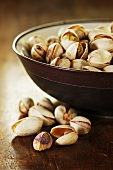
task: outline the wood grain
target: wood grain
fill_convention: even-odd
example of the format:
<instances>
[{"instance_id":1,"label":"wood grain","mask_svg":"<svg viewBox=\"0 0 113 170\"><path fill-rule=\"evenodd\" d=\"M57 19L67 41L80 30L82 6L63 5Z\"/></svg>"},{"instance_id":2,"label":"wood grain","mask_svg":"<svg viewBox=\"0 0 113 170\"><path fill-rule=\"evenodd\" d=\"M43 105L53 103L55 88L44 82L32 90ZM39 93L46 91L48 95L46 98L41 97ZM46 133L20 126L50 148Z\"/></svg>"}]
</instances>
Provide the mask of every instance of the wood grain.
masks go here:
<instances>
[{"instance_id":1,"label":"wood grain","mask_svg":"<svg viewBox=\"0 0 113 170\"><path fill-rule=\"evenodd\" d=\"M38 25L62 20L79 19L113 19L112 4L112 0L104 1L102 2L97 0L93 1L88 0L86 1L81 0L77 1L69 0L71 1L59 0L48 1L46 0L41 1L35 0L23 0L17 1L11 0L9 1L8 0L0 2L0 170L112 170L113 168L113 118L99 118L91 117L92 124L92 128L90 133L85 136L80 136L76 144L69 146L61 147L54 145L48 150L41 152L34 151L32 144L33 140L35 136L23 137L18 137L11 131L11 127L14 122L20 117L20 113L18 109L18 104L20 100L25 97L32 97L36 103L42 96L46 96L46 94L34 84L25 71L22 64L12 49L12 43L14 39L18 34L27 29ZM49 128L45 128L45 130L49 131ZM55 100L52 98L53 102Z\"/></svg>"}]
</instances>

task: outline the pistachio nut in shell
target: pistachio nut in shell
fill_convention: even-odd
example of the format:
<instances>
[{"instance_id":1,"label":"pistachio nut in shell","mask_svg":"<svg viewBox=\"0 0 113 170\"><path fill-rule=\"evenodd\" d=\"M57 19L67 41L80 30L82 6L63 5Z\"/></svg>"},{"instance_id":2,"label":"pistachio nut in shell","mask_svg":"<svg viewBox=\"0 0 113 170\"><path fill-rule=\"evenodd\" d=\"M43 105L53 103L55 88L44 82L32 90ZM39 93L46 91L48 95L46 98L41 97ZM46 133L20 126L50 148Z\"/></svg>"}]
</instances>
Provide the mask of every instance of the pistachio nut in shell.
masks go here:
<instances>
[{"instance_id":1,"label":"pistachio nut in shell","mask_svg":"<svg viewBox=\"0 0 113 170\"><path fill-rule=\"evenodd\" d=\"M61 45L59 44L61 43L54 43L48 46L50 47L47 48L46 55L46 62L49 63L54 59L54 58L59 57L63 54L63 49Z\"/></svg>"},{"instance_id":2,"label":"pistachio nut in shell","mask_svg":"<svg viewBox=\"0 0 113 170\"><path fill-rule=\"evenodd\" d=\"M90 131L91 127L91 122L88 118L81 116L77 116L71 120L70 123L70 124L75 130L79 135L83 135L88 133Z\"/></svg>"},{"instance_id":3,"label":"pistachio nut in shell","mask_svg":"<svg viewBox=\"0 0 113 170\"><path fill-rule=\"evenodd\" d=\"M58 126L53 126L55 127L51 128L50 134L55 137L58 138L64 135L65 134L67 134L71 132L75 132L75 129L69 125L56 125Z\"/></svg>"},{"instance_id":4,"label":"pistachio nut in shell","mask_svg":"<svg viewBox=\"0 0 113 170\"><path fill-rule=\"evenodd\" d=\"M78 137L78 134L75 132L72 132L65 134L57 139L55 142L56 144L61 145L69 145L73 144L77 141Z\"/></svg>"},{"instance_id":5,"label":"pistachio nut in shell","mask_svg":"<svg viewBox=\"0 0 113 170\"><path fill-rule=\"evenodd\" d=\"M82 70L88 71L101 72L103 72L101 70L92 66L82 66Z\"/></svg>"},{"instance_id":6,"label":"pistachio nut in shell","mask_svg":"<svg viewBox=\"0 0 113 170\"><path fill-rule=\"evenodd\" d=\"M50 111L51 112L55 111L54 110L54 105L49 98L45 97L41 98L37 103L37 105L40 105L44 107Z\"/></svg>"},{"instance_id":7,"label":"pistachio nut in shell","mask_svg":"<svg viewBox=\"0 0 113 170\"><path fill-rule=\"evenodd\" d=\"M79 38L75 32L71 29L66 29L68 30L65 30L61 36L61 41L60 42L64 49L66 50L69 46L75 42L79 42Z\"/></svg>"},{"instance_id":8,"label":"pistachio nut in shell","mask_svg":"<svg viewBox=\"0 0 113 170\"><path fill-rule=\"evenodd\" d=\"M54 124L55 124L55 117L52 112L51 112L42 106L40 105L35 105L29 109L28 115L31 116L35 116L41 118L43 121L44 126L50 126Z\"/></svg>"},{"instance_id":9,"label":"pistachio nut in shell","mask_svg":"<svg viewBox=\"0 0 113 170\"><path fill-rule=\"evenodd\" d=\"M73 108L67 109L64 105L60 105L56 107L54 113L56 119L59 124L64 125L69 124L69 121L75 117L76 115L77 117L77 111Z\"/></svg>"},{"instance_id":10,"label":"pistachio nut in shell","mask_svg":"<svg viewBox=\"0 0 113 170\"><path fill-rule=\"evenodd\" d=\"M83 59L76 59L72 60L71 64L71 68L75 69L76 70L82 70L83 66L88 66L89 65L88 62Z\"/></svg>"},{"instance_id":11,"label":"pistachio nut in shell","mask_svg":"<svg viewBox=\"0 0 113 170\"><path fill-rule=\"evenodd\" d=\"M23 114L27 115L29 110L34 104L34 102L32 98L28 97L26 98L22 98L24 99L20 100L19 105L19 111Z\"/></svg>"},{"instance_id":12,"label":"pistachio nut in shell","mask_svg":"<svg viewBox=\"0 0 113 170\"><path fill-rule=\"evenodd\" d=\"M108 72L113 72L113 65L109 65L105 67L104 66L103 71Z\"/></svg>"},{"instance_id":13,"label":"pistachio nut in shell","mask_svg":"<svg viewBox=\"0 0 113 170\"><path fill-rule=\"evenodd\" d=\"M31 49L31 58L39 61L45 61L45 58L47 46L44 44L40 43L38 44L34 44Z\"/></svg>"},{"instance_id":14,"label":"pistachio nut in shell","mask_svg":"<svg viewBox=\"0 0 113 170\"><path fill-rule=\"evenodd\" d=\"M108 65L110 64L112 57L111 53L106 50L102 49L99 49L95 50L89 53L88 57L88 61L89 65L97 68L103 68Z\"/></svg>"},{"instance_id":15,"label":"pistachio nut in shell","mask_svg":"<svg viewBox=\"0 0 113 170\"><path fill-rule=\"evenodd\" d=\"M46 42L47 40L47 46L48 46L54 43L59 43L59 38L57 36L53 35L52 35L48 37L47 36Z\"/></svg>"},{"instance_id":16,"label":"pistachio nut in shell","mask_svg":"<svg viewBox=\"0 0 113 170\"><path fill-rule=\"evenodd\" d=\"M30 51L33 45L36 44L41 43L46 44L46 41L44 37L40 35L34 35L30 37L29 37L27 41L26 42L26 47L28 51Z\"/></svg>"},{"instance_id":17,"label":"pistachio nut in shell","mask_svg":"<svg viewBox=\"0 0 113 170\"><path fill-rule=\"evenodd\" d=\"M43 120L41 118L35 117L27 117L22 119L21 119L16 122L12 125L12 131L18 136L27 136L39 133L41 129L43 124Z\"/></svg>"},{"instance_id":18,"label":"pistachio nut in shell","mask_svg":"<svg viewBox=\"0 0 113 170\"><path fill-rule=\"evenodd\" d=\"M33 143L33 148L38 151L42 151L48 149L52 146L53 141L51 135L47 132L42 132L40 133L34 138Z\"/></svg>"},{"instance_id":19,"label":"pistachio nut in shell","mask_svg":"<svg viewBox=\"0 0 113 170\"><path fill-rule=\"evenodd\" d=\"M73 29L71 30L75 31L79 38L80 39L86 38L87 36L87 31L86 31L84 26L79 24L74 24L69 27L67 28L69 29Z\"/></svg>"}]
</instances>

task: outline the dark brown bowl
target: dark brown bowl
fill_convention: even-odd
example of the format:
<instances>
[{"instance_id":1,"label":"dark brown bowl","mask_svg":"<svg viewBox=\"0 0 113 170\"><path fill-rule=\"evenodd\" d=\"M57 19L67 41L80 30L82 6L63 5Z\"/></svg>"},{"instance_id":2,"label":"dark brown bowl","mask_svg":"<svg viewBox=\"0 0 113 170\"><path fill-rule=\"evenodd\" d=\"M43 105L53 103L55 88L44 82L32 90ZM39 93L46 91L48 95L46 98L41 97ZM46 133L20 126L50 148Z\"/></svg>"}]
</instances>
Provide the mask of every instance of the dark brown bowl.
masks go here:
<instances>
[{"instance_id":1,"label":"dark brown bowl","mask_svg":"<svg viewBox=\"0 0 113 170\"><path fill-rule=\"evenodd\" d=\"M113 73L101 72L96 72L82 71L78 70L76 71L72 69L58 68L60 67L51 66L48 64L36 61L28 57L27 57L21 53L21 49L23 45L24 41L25 41L32 35L41 35L46 37L50 35L56 35L58 31L61 27L66 26L66 27L72 24L77 23L85 25L85 27L89 28L93 28L99 25L108 24L112 21L97 21L93 22L89 21L88 22L84 21L63 21L61 22L54 23L38 26L30 29L22 33L15 38L13 44L13 49L20 59L23 64L24 67L31 78L37 85L39 87L45 92L59 100L60 100L67 103L72 106L88 114L102 115L109 116L113 116Z\"/></svg>"}]
</instances>

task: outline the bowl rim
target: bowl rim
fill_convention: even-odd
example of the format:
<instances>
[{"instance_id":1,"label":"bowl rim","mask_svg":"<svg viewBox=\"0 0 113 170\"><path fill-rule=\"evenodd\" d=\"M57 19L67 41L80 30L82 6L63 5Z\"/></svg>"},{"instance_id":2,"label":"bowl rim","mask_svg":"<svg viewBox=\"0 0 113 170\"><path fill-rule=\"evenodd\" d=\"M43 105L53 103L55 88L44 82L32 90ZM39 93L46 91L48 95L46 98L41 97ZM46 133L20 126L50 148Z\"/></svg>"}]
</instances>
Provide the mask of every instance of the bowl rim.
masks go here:
<instances>
[{"instance_id":1,"label":"bowl rim","mask_svg":"<svg viewBox=\"0 0 113 170\"><path fill-rule=\"evenodd\" d=\"M46 67L53 70L56 69L60 71L58 72L67 72L72 74L72 73L76 74L75 73L80 76L80 75L88 77L90 74L90 78L92 76L97 76L99 81L99 79L103 79L100 81L104 81L104 78L106 81L106 76L108 76L108 79L112 80L113 74L112 72L99 72L93 71L93 72L82 70L76 70L69 68L62 68L58 66L51 66L50 64L41 62L28 57L21 54L17 49L17 44L20 39L24 36L28 34L37 30L41 30L42 29L56 26L60 25L64 25L78 23L84 24L91 23L109 23L113 21L112 19L100 19L102 20L95 19L91 20L91 19L75 19L73 20L69 20L53 22L44 24L30 28L22 32L15 37L12 44L13 51L21 58L27 61L27 62L31 62L35 64L33 65L37 65L41 67ZM90 86L90 83L83 85L78 83L77 85L75 82L75 85L85 86L85 87L87 86L91 88L98 88L113 89L113 85L110 86L110 82L108 81L107 83L103 83L102 87L98 86L98 83L97 83L92 86L92 83ZM62 82L62 79L60 79L57 81L63 84L67 84L74 85L73 82ZM29 65L28 69L32 72L32 68L31 70ZM35 74L37 74L36 68L35 70ZM41 74L40 77L43 77L43 74ZM102 77L101 75L103 74L103 78L100 77ZM46 78L49 79L51 80L51 78ZM56 79L52 80L55 81L55 80Z\"/></svg>"}]
</instances>

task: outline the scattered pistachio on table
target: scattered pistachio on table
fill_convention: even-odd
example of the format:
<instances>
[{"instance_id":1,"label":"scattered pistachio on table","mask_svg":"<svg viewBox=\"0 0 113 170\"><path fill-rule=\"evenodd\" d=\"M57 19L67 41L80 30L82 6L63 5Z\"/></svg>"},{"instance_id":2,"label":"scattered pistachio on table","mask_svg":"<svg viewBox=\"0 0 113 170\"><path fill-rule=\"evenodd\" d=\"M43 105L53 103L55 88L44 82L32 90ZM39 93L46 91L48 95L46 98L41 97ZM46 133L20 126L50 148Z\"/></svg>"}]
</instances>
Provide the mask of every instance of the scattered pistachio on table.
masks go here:
<instances>
[{"instance_id":1,"label":"scattered pistachio on table","mask_svg":"<svg viewBox=\"0 0 113 170\"><path fill-rule=\"evenodd\" d=\"M26 114L25 118L20 119L13 124L11 128L14 133L18 136L26 136L33 135L37 134L33 141L33 148L38 151L42 151L43 150L48 149L52 146L53 142L53 138L52 137L56 138L54 142L58 145L70 145L76 143L78 139L78 135L84 135L88 133L91 129L91 121L87 118L79 115L79 111L74 108L67 106L69 105L58 103L60 104L55 107L55 106L53 102L48 98L46 97L41 98L36 104L34 103L33 99L29 98L25 98L20 101L19 104L19 108L20 112ZM51 127L50 133L46 132L47 131L42 131L42 126L47 126Z\"/></svg>"}]
</instances>

